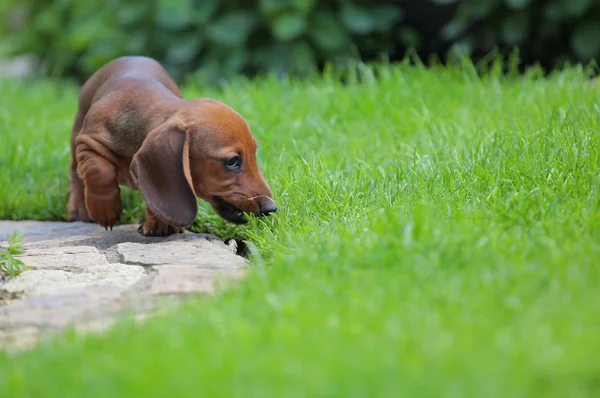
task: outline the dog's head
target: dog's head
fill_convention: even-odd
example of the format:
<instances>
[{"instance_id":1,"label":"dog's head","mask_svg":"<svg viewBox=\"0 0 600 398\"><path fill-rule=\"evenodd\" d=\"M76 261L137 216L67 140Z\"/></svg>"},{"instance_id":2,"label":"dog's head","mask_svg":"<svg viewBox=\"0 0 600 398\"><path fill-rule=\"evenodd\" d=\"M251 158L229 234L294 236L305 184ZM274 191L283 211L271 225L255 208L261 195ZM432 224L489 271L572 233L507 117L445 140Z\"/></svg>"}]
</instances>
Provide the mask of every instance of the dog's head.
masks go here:
<instances>
[{"instance_id":1,"label":"dog's head","mask_svg":"<svg viewBox=\"0 0 600 398\"><path fill-rule=\"evenodd\" d=\"M231 222L244 224L247 220L243 212L260 216L272 213L277 210L270 188L259 169L256 159L257 144L245 120L234 110L222 103L211 99L197 99L189 102L163 124L150 132L141 147L132 159L130 171L149 209L165 222L175 226L186 226L192 223L197 213L196 196L209 202L221 217Z\"/></svg>"}]
</instances>

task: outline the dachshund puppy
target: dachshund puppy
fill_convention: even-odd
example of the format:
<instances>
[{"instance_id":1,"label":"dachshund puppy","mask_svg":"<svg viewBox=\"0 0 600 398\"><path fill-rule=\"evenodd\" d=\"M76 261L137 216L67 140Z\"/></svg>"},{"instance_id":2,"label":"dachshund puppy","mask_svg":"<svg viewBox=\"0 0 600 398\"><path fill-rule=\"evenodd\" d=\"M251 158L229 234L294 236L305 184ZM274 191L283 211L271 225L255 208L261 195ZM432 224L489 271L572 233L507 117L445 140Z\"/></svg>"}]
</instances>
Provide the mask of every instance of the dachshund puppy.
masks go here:
<instances>
[{"instance_id":1,"label":"dachshund puppy","mask_svg":"<svg viewBox=\"0 0 600 398\"><path fill-rule=\"evenodd\" d=\"M99 69L82 87L71 139L70 190L67 212L69 220L95 221L106 229L111 228L117 223L122 212L119 184L140 191L146 204L146 219L138 229L145 236L165 236L179 232L194 221L197 213L197 197L211 204L220 216L233 223L247 222L244 212L260 216L272 213L277 210L270 188L258 167L255 155L257 144L243 118L231 108L215 100L204 98L187 101L183 99L180 90L164 68L150 57L120 57Z\"/></svg>"}]
</instances>

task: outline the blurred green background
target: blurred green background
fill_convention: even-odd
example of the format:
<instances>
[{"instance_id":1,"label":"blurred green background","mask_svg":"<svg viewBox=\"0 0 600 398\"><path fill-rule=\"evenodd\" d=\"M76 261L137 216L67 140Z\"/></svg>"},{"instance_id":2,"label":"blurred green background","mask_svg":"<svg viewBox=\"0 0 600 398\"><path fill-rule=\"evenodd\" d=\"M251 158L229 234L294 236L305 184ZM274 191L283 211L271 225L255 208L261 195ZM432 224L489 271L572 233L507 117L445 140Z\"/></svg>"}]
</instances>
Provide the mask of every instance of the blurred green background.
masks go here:
<instances>
[{"instance_id":1,"label":"blurred green background","mask_svg":"<svg viewBox=\"0 0 600 398\"><path fill-rule=\"evenodd\" d=\"M3 0L0 6L0 58L33 53L40 62L37 72L45 75L83 80L109 60L122 55L146 55L159 59L178 80L188 77L215 83L238 74L251 75L269 73L284 75L306 76L328 64L338 67L356 61L398 60L415 53L421 60L438 59L443 61L454 54L469 54L476 60L498 52L505 53L518 46L522 65L539 64L546 69L563 66L566 61L587 63L600 56L600 0L594 0L319 0L106 0L98 3L79 0Z\"/></svg>"}]
</instances>

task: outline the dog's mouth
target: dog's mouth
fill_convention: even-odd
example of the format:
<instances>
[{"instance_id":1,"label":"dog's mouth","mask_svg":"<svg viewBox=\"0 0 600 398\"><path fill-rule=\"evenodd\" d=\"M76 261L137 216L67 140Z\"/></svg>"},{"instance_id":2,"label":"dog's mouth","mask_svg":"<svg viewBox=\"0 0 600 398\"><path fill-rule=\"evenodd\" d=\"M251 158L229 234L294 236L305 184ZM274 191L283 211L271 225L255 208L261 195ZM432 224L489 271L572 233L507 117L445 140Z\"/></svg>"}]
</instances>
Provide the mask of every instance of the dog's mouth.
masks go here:
<instances>
[{"instance_id":1,"label":"dog's mouth","mask_svg":"<svg viewBox=\"0 0 600 398\"><path fill-rule=\"evenodd\" d=\"M219 215L226 220L233 223L240 224L246 223L248 220L242 210L220 197L216 196L213 198L217 205L215 208Z\"/></svg>"}]
</instances>

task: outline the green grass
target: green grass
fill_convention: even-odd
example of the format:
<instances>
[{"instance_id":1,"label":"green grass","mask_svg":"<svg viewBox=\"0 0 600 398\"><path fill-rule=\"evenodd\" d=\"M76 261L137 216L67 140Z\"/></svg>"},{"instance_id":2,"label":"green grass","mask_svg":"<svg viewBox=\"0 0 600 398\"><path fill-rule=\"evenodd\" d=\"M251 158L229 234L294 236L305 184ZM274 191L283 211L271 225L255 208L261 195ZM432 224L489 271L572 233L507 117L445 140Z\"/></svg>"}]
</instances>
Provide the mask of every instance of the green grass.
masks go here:
<instances>
[{"instance_id":1,"label":"green grass","mask_svg":"<svg viewBox=\"0 0 600 398\"><path fill-rule=\"evenodd\" d=\"M478 79L469 66L427 69L400 65L357 68L361 79L344 86L331 73L309 82L265 80L233 83L218 91L185 88L185 97L212 96L231 105L245 116L260 144L259 159L281 209L275 217L254 222L241 231L257 245L250 275L241 285L210 298L194 300L178 310L138 327L124 321L102 337L66 335L11 358L0 353L0 396L89 397L143 396L396 397L582 397L600 395L600 255L599 168L600 86L592 84L577 67L542 79L536 72L520 78L504 78L494 71ZM63 218L67 191L68 138L76 101L76 89L42 81L31 86L3 81L0 99L0 218ZM130 204L139 206L139 198L131 193Z\"/></svg>"}]
</instances>

